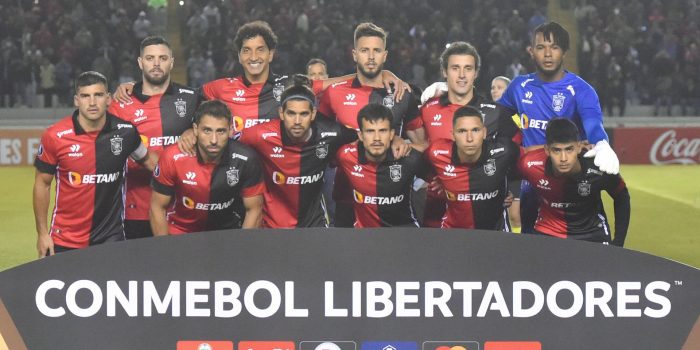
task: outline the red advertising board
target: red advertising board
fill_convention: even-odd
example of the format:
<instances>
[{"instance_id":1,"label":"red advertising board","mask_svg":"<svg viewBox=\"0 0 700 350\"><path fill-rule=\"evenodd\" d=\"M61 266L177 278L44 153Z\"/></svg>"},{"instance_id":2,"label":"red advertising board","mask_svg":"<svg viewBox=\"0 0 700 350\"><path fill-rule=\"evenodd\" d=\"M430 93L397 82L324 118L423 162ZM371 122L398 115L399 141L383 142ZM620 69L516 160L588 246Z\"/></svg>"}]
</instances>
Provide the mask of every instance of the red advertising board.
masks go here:
<instances>
[{"instance_id":1,"label":"red advertising board","mask_svg":"<svg viewBox=\"0 0 700 350\"><path fill-rule=\"evenodd\" d=\"M674 164L700 164L700 128L615 128L613 134L613 146L622 164L653 164L657 165Z\"/></svg>"}]
</instances>

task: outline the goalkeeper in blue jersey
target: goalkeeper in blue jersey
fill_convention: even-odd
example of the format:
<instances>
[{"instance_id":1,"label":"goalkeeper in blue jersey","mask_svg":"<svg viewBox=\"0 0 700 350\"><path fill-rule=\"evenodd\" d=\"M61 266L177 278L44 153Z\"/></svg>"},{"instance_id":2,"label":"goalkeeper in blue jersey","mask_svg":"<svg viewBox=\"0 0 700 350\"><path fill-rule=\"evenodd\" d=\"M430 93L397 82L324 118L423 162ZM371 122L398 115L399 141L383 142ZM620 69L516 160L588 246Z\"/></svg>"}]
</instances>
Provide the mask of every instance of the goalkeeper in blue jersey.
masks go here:
<instances>
[{"instance_id":1,"label":"goalkeeper in blue jersey","mask_svg":"<svg viewBox=\"0 0 700 350\"><path fill-rule=\"evenodd\" d=\"M555 118L569 118L578 126L583 140L587 140L593 147L586 153L584 157L595 157L594 163L603 171L610 174L617 174L619 170L619 160L609 144L602 120L602 113L598 97L594 89L576 74L566 71L563 67L564 59L569 48L569 33L555 21L539 25L533 32L532 46L528 49L536 68L536 72L516 77L497 102L505 108L499 119L499 136L512 136L519 130L511 118L516 113L520 116L522 142L526 152L541 147L545 144L545 130L549 121ZM521 193L521 210L522 232L532 232L537 214L538 205L536 195L528 183L523 182Z\"/></svg>"}]
</instances>

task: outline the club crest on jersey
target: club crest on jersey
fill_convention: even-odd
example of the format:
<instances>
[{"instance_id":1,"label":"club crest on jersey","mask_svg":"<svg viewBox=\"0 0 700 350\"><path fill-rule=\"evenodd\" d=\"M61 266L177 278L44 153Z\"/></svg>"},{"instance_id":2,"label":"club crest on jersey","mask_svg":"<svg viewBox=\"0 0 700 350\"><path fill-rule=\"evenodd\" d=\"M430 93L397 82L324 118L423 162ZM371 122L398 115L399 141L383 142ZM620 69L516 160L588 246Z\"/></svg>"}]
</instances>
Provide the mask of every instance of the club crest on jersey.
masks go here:
<instances>
[{"instance_id":1,"label":"club crest on jersey","mask_svg":"<svg viewBox=\"0 0 700 350\"><path fill-rule=\"evenodd\" d=\"M402 168L401 164L396 164L394 165L390 165L389 167L391 180L395 182L399 182L401 180Z\"/></svg>"},{"instance_id":2,"label":"club crest on jersey","mask_svg":"<svg viewBox=\"0 0 700 350\"><path fill-rule=\"evenodd\" d=\"M382 101L382 104L388 108L393 108L394 104L394 94L392 93L384 97Z\"/></svg>"},{"instance_id":3,"label":"club crest on jersey","mask_svg":"<svg viewBox=\"0 0 700 350\"><path fill-rule=\"evenodd\" d=\"M230 169L226 171L227 181L228 185L231 186L235 186L239 181L239 170L234 167L231 167Z\"/></svg>"},{"instance_id":4,"label":"club crest on jersey","mask_svg":"<svg viewBox=\"0 0 700 350\"><path fill-rule=\"evenodd\" d=\"M120 155L122 151L122 144L123 138L122 138L117 135L110 139L111 152L115 155Z\"/></svg>"},{"instance_id":5,"label":"club crest on jersey","mask_svg":"<svg viewBox=\"0 0 700 350\"><path fill-rule=\"evenodd\" d=\"M564 102L566 97L561 93L557 93L556 95L552 96L553 100L552 101L552 107L555 112L559 112L562 110L564 106Z\"/></svg>"},{"instance_id":6,"label":"club crest on jersey","mask_svg":"<svg viewBox=\"0 0 700 350\"><path fill-rule=\"evenodd\" d=\"M175 108L176 108L176 112L180 118L181 118L185 117L187 109L186 108L186 101L182 100L183 99L178 99L178 100L174 102Z\"/></svg>"},{"instance_id":7,"label":"club crest on jersey","mask_svg":"<svg viewBox=\"0 0 700 350\"><path fill-rule=\"evenodd\" d=\"M583 196L587 196L590 195L591 191L591 184L587 182L582 182L578 184L578 191L579 195Z\"/></svg>"},{"instance_id":8,"label":"club crest on jersey","mask_svg":"<svg viewBox=\"0 0 700 350\"><path fill-rule=\"evenodd\" d=\"M284 92L284 87L282 83L276 83L273 89L273 95L276 101L280 102L282 93Z\"/></svg>"},{"instance_id":9,"label":"club crest on jersey","mask_svg":"<svg viewBox=\"0 0 700 350\"><path fill-rule=\"evenodd\" d=\"M329 149L328 144L319 144L316 148L315 152L316 156L320 159L325 159L327 156L329 152Z\"/></svg>"},{"instance_id":10,"label":"club crest on jersey","mask_svg":"<svg viewBox=\"0 0 700 350\"><path fill-rule=\"evenodd\" d=\"M497 169L495 159L492 158L487 160L486 165L485 163L483 167L484 173L488 176L493 176L496 172Z\"/></svg>"}]
</instances>

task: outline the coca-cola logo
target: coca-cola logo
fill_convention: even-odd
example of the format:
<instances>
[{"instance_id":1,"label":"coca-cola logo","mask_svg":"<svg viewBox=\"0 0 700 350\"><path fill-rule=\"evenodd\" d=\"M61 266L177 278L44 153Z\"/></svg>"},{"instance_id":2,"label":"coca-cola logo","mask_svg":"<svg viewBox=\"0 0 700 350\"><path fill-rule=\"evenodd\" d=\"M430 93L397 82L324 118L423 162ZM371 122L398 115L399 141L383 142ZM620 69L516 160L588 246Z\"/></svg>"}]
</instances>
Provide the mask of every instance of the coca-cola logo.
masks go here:
<instances>
[{"instance_id":1,"label":"coca-cola logo","mask_svg":"<svg viewBox=\"0 0 700 350\"><path fill-rule=\"evenodd\" d=\"M649 155L651 163L659 165L666 164L695 164L700 163L700 138L683 138L677 139L677 135L676 130L668 130L659 136L653 144Z\"/></svg>"}]
</instances>

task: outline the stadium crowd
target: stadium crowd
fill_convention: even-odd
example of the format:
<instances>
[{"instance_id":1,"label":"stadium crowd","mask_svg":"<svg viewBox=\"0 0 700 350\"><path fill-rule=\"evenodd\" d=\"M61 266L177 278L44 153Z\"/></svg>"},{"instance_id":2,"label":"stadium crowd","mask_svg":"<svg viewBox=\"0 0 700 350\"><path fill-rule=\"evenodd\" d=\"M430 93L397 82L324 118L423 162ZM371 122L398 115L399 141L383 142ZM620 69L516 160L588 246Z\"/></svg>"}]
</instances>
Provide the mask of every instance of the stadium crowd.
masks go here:
<instances>
[{"instance_id":1,"label":"stadium crowd","mask_svg":"<svg viewBox=\"0 0 700 350\"><path fill-rule=\"evenodd\" d=\"M308 58L319 57L326 60L331 76L346 74L353 66L349 53L353 44L347 40L357 22L370 20L387 29L391 35L390 53L386 67L404 79L422 87L440 78L437 56L445 43L460 40L471 41L483 55L484 64L477 87L483 93L487 93L491 79L500 75L511 77L533 70L526 52L528 31L546 20L547 0L503 1L497 7L484 0L448 0L439 2L383 0L304 0L257 2L241 0L220 1L194 0L184 2L181 18L188 71L188 84L195 87L219 77L240 73L232 41L237 27L258 18L268 21L281 37L272 69L282 73L303 72ZM144 0L125 0L102 2L79 0L22 0L0 3L0 82L0 107L50 105L51 96L55 94L60 105L70 105L70 83L77 73L90 69L103 72L112 83L135 80L139 69L134 60L139 41L149 34L163 34L165 26L165 9L152 7ZM700 7L697 0L643 0L621 1L581 0L571 4L579 25L579 66L581 75L597 89L607 114L624 114L625 102L655 105L655 112L670 116L672 105L680 105L682 115L700 115L699 21Z\"/></svg>"}]
</instances>

